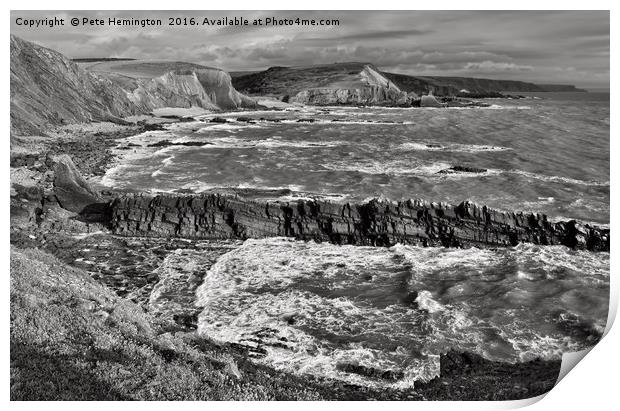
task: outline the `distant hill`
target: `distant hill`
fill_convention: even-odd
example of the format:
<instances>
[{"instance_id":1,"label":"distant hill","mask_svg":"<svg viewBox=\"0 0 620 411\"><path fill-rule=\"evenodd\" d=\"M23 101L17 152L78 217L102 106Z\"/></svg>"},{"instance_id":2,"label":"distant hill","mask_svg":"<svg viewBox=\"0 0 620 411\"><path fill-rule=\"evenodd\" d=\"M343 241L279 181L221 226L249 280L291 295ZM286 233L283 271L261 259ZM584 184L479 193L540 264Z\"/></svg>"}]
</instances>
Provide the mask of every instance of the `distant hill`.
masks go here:
<instances>
[{"instance_id":1,"label":"distant hill","mask_svg":"<svg viewBox=\"0 0 620 411\"><path fill-rule=\"evenodd\" d=\"M252 95L288 95L293 96L304 90L326 88L345 88L349 86L340 87L344 84L358 77L365 67L369 66L384 78L392 82L401 91L421 95L431 93L440 96L463 95L462 90L466 90L470 95L489 96L496 96L502 92L534 92L557 91L585 91L570 85L542 85L520 81L483 79L461 77L415 76L385 72L379 70L369 63L351 62L301 67L272 67L264 71L256 72L238 72L233 75L233 84L235 88L244 93Z\"/></svg>"},{"instance_id":2,"label":"distant hill","mask_svg":"<svg viewBox=\"0 0 620 411\"><path fill-rule=\"evenodd\" d=\"M359 104L368 105L410 105L412 97L406 91L401 89L370 63L351 62L323 65L296 67L272 67L265 71L238 75L232 79L234 87L249 95L265 95L278 96L288 101L314 105L347 104L355 105Z\"/></svg>"},{"instance_id":3,"label":"distant hill","mask_svg":"<svg viewBox=\"0 0 620 411\"><path fill-rule=\"evenodd\" d=\"M549 84L545 85L513 80L501 80L461 77L427 76L414 76L384 72L383 74L401 87L404 91L413 91L417 93L427 93L431 90L437 95L457 95L463 89L468 90L470 93L481 94L492 92L537 92L562 91L585 92L585 90L579 89L572 85L553 85Z\"/></svg>"}]
</instances>

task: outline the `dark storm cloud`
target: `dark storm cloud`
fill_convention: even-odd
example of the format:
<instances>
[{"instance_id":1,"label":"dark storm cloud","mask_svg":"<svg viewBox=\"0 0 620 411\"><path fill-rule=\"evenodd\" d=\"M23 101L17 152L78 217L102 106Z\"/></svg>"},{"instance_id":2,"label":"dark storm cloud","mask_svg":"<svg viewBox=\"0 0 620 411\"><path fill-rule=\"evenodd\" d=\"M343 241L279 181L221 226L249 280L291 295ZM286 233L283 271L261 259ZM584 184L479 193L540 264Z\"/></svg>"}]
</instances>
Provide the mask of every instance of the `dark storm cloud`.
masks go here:
<instances>
[{"instance_id":1,"label":"dark storm cloud","mask_svg":"<svg viewBox=\"0 0 620 411\"><path fill-rule=\"evenodd\" d=\"M370 62L387 71L419 75L446 75L479 76L541 82L569 83L584 87L605 87L609 85L609 12L601 11L374 11L191 11L107 11L27 12L13 11L11 33L60 51L71 57L119 57L185 60L234 71L265 69L270 66L295 66L350 61ZM29 29L15 25L15 17L42 18L55 15L63 18L79 17L165 18L170 17L220 18L225 17L266 18L339 18L341 25L328 27L167 27L71 27Z\"/></svg>"}]
</instances>

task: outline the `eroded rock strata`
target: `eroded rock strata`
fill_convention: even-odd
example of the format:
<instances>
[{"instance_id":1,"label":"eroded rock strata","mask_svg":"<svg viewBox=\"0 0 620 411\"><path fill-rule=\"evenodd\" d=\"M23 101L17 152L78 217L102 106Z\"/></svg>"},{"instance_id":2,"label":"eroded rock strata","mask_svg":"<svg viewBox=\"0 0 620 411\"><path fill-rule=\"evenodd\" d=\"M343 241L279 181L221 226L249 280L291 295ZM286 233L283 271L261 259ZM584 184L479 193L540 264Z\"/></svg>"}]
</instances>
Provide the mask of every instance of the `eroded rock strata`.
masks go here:
<instances>
[{"instance_id":1,"label":"eroded rock strata","mask_svg":"<svg viewBox=\"0 0 620 411\"><path fill-rule=\"evenodd\" d=\"M550 222L545 215L520 213L502 212L468 202L463 202L456 206L415 200L396 202L374 200L359 204L340 204L323 201L303 200L296 202L277 202L255 201L229 195L205 194L188 196L178 195L126 195L113 200L109 205L110 225L114 233L121 235L154 237L169 236L200 239L259 238L282 236L340 244L390 246L398 243L427 246L465 247L472 246L484 247L513 246L523 242L545 245L565 245L573 248L600 251L609 251L609 230L582 224L575 221Z\"/></svg>"}]
</instances>

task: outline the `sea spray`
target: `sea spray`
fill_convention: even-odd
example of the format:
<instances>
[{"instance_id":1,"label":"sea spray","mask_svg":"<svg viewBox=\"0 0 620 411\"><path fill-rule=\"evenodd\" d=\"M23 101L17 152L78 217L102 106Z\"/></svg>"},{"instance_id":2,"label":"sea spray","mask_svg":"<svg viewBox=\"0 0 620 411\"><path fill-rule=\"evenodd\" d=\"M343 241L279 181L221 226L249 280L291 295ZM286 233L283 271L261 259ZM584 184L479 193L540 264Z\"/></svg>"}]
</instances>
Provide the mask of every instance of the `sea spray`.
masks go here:
<instances>
[{"instance_id":1,"label":"sea spray","mask_svg":"<svg viewBox=\"0 0 620 411\"><path fill-rule=\"evenodd\" d=\"M574 252L562 246L542 247L525 245L499 250L424 248L399 245L389 248L342 246L295 241L284 238L245 241L241 247L221 256L206 273L203 284L197 289L197 305L202 309L198 325L199 335L219 341L240 344L248 348L254 361L294 373L334 378L358 384L400 387L412 385L415 380L429 380L439 373L438 355L451 349L474 352L492 360L511 362L532 360L536 358L557 359L564 352L582 349L594 344L600 337L599 328L605 324L608 293L609 253ZM587 268L587 276L580 267Z\"/></svg>"}]
</instances>

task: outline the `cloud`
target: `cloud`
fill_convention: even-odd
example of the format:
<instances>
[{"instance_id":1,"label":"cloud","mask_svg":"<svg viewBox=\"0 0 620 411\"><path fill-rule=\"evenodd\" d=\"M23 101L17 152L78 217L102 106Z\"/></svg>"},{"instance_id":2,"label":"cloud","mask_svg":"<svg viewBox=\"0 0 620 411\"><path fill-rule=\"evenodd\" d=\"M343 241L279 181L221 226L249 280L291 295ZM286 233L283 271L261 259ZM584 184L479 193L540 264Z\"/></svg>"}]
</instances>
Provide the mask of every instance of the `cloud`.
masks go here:
<instances>
[{"instance_id":1,"label":"cloud","mask_svg":"<svg viewBox=\"0 0 620 411\"><path fill-rule=\"evenodd\" d=\"M38 18L52 17L49 11L12 11L11 16L11 33L62 52L70 57L119 57L185 60L234 71L259 70L274 66L301 66L349 61L368 62L388 71L417 75L478 76L540 82L560 81L581 86L604 87L609 85L609 12L605 11L59 11L52 14L68 19L75 17L159 18L176 17L214 18L239 16L250 19L268 16L278 18L339 18L341 25L328 27L201 27L169 26L142 28L122 27L67 27L31 29L15 25L15 17ZM575 70L556 70L568 66Z\"/></svg>"},{"instance_id":2,"label":"cloud","mask_svg":"<svg viewBox=\"0 0 620 411\"><path fill-rule=\"evenodd\" d=\"M351 34L338 36L316 38L318 37L306 38L300 40L307 41L343 41L347 40L352 41L369 40L373 40L377 41L382 40L386 40L398 38L406 38L416 36L421 36L433 33L435 30L415 29L409 29L405 30L374 31L370 32L359 32Z\"/></svg>"},{"instance_id":3,"label":"cloud","mask_svg":"<svg viewBox=\"0 0 620 411\"><path fill-rule=\"evenodd\" d=\"M534 66L524 65L520 65L513 63L497 62L486 60L481 62L471 62L467 63L464 67L465 70L470 70L480 72L501 72L524 71L530 71L534 70Z\"/></svg>"}]
</instances>

